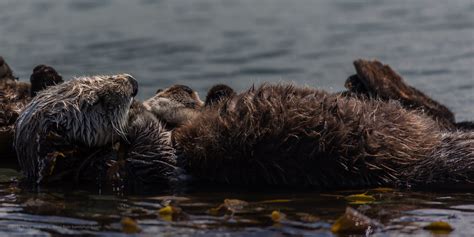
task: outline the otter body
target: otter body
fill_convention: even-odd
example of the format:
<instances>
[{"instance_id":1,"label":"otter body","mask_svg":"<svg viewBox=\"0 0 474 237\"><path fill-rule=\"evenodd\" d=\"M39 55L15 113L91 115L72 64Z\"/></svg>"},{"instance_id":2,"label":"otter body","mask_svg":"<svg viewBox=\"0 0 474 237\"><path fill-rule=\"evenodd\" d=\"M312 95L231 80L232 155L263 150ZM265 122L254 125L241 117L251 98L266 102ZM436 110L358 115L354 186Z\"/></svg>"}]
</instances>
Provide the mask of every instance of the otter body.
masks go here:
<instances>
[{"instance_id":1,"label":"otter body","mask_svg":"<svg viewBox=\"0 0 474 237\"><path fill-rule=\"evenodd\" d=\"M16 151L20 166L29 180L40 182L43 178L53 174L56 163L76 146L86 148L99 147L109 145L125 135L125 127L127 123L129 107L137 91L137 83L130 75L125 75L86 77L78 78L57 86L51 87L39 93L24 109L16 122L14 142Z\"/></svg>"},{"instance_id":2,"label":"otter body","mask_svg":"<svg viewBox=\"0 0 474 237\"><path fill-rule=\"evenodd\" d=\"M268 185L311 186L325 189L358 187L411 185L410 181L417 172L430 172L421 166L410 174L404 171L416 164L428 162L436 156L448 158L445 147L446 142L439 126L434 120L424 114L406 110L397 102L350 98L309 88L299 88L289 85L264 85L255 89L251 89L207 109L191 123L176 129L173 133L173 138L185 161L185 168L193 176L204 181L242 185ZM459 147L465 147L462 156L468 162L474 161L473 136L467 136L459 139ZM464 170L465 180L470 181L474 180L470 170ZM460 181L453 177L445 177L447 181ZM438 177L432 177L432 182L439 182Z\"/></svg>"},{"instance_id":3,"label":"otter body","mask_svg":"<svg viewBox=\"0 0 474 237\"><path fill-rule=\"evenodd\" d=\"M118 76L110 77L94 77L79 79L41 92L25 109L16 123L15 146L22 167L30 180L45 182L52 173L61 171L57 164L70 147L78 145L92 150L92 156L100 155L110 180L124 184L150 184L155 190L190 176L198 183L228 184L247 186L298 186L322 189L355 188L382 186L400 187L453 186L474 183L474 136L472 131L449 130L430 115L418 109L405 107L399 101L374 99L367 96L349 96L342 94L333 94L320 90L290 85L263 85L237 94L231 89L222 85L211 90L205 105L185 86L176 86L158 92L154 99L143 102L130 102L136 91L136 83L129 76ZM120 148L103 153L95 151L119 142ZM194 112L177 115L176 111L188 111L191 107ZM81 157L76 156L70 163L81 163ZM174 125L166 127L161 122Z\"/></svg>"}]
</instances>

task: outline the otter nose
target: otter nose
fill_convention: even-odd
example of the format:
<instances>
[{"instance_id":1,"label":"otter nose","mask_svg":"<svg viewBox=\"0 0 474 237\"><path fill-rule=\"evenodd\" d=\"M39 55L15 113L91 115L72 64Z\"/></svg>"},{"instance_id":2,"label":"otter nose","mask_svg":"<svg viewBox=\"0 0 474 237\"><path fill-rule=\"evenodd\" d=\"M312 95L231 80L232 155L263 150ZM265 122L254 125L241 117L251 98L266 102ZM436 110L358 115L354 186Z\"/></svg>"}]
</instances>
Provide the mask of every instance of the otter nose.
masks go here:
<instances>
[{"instance_id":1,"label":"otter nose","mask_svg":"<svg viewBox=\"0 0 474 237\"><path fill-rule=\"evenodd\" d=\"M130 75L126 74L125 77L129 82L132 86L132 97L135 97L137 95L138 91L138 84L135 78L134 78Z\"/></svg>"},{"instance_id":2,"label":"otter nose","mask_svg":"<svg viewBox=\"0 0 474 237\"><path fill-rule=\"evenodd\" d=\"M0 57L0 66L3 66L5 62L3 57L1 55Z\"/></svg>"}]
</instances>

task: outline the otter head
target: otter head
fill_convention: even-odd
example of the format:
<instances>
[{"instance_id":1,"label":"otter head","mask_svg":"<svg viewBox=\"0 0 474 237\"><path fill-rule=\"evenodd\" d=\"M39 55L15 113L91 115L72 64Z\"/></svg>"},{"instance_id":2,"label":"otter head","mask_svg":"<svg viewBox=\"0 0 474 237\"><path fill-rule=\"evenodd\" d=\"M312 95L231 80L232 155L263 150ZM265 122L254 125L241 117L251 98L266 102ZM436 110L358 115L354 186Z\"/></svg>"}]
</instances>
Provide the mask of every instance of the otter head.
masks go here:
<instances>
[{"instance_id":1,"label":"otter head","mask_svg":"<svg viewBox=\"0 0 474 237\"><path fill-rule=\"evenodd\" d=\"M84 147L97 147L112 143L125 136L125 129L127 124L129 109L134 97L137 93L137 83L134 78L126 74L109 76L102 76L80 77L59 85L48 88L38 93L26 107L20 115L15 125L15 135L14 140L16 153L21 167L28 177L40 180L42 176L46 157L67 145L72 144Z\"/></svg>"},{"instance_id":2,"label":"otter head","mask_svg":"<svg viewBox=\"0 0 474 237\"><path fill-rule=\"evenodd\" d=\"M211 106L236 95L236 94L232 88L226 85L222 84L217 84L212 87L208 92L205 102L205 106Z\"/></svg>"},{"instance_id":3,"label":"otter head","mask_svg":"<svg viewBox=\"0 0 474 237\"><path fill-rule=\"evenodd\" d=\"M200 108L202 108L203 104L197 93L187 86L181 85L175 85L163 90L158 90L155 96L143 102L146 109L153 113L160 120L165 122L169 126L179 126L191 120L199 114Z\"/></svg>"},{"instance_id":4,"label":"otter head","mask_svg":"<svg viewBox=\"0 0 474 237\"><path fill-rule=\"evenodd\" d=\"M45 65L38 65L33 69L33 73L30 77L31 89L31 97L34 97L40 91L50 86L56 85L62 83L63 81L62 77L57 72L55 69L49 66Z\"/></svg>"}]
</instances>

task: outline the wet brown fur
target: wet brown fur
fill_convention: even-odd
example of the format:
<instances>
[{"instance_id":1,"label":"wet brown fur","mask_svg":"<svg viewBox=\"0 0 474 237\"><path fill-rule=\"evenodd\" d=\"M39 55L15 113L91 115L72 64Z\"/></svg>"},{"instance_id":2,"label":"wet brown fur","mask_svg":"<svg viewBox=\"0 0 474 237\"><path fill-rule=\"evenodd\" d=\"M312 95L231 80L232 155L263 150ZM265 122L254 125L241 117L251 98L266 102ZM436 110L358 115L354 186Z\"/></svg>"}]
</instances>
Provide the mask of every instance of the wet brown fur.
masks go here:
<instances>
[{"instance_id":1,"label":"wet brown fur","mask_svg":"<svg viewBox=\"0 0 474 237\"><path fill-rule=\"evenodd\" d=\"M351 98L309 88L299 88L292 85L265 85L253 88L215 106L205 109L202 114L191 123L176 129L173 134L173 138L184 157L186 170L199 179L212 182L245 185L285 185L300 186L309 185L321 188L337 188L360 187L383 185L394 185L404 178L402 172L415 163L428 158L431 151L442 143L440 128L432 119L418 112L404 109L398 102Z\"/></svg>"},{"instance_id":2,"label":"wet brown fur","mask_svg":"<svg viewBox=\"0 0 474 237\"><path fill-rule=\"evenodd\" d=\"M158 119L166 124L168 128L172 128L183 125L198 115L200 110L204 103L199 98L198 94L189 87L182 85L174 85L164 90L158 90L156 95L144 102L145 108L154 114Z\"/></svg>"},{"instance_id":3,"label":"wet brown fur","mask_svg":"<svg viewBox=\"0 0 474 237\"><path fill-rule=\"evenodd\" d=\"M209 90L205 100L205 106L211 106L229 98L233 98L236 94L234 90L230 87L226 85L222 84L218 84L216 85L215 85L210 89Z\"/></svg>"},{"instance_id":4,"label":"wet brown fur","mask_svg":"<svg viewBox=\"0 0 474 237\"><path fill-rule=\"evenodd\" d=\"M30 78L30 83L18 81L13 75L13 73L2 57L0 57L0 138L0 154L5 157L14 157L14 153L12 145L13 141L13 130L14 124L20 113L36 94L38 92L50 86L62 83L63 81L61 76L52 67L44 65L39 65L35 67Z\"/></svg>"},{"instance_id":5,"label":"wet brown fur","mask_svg":"<svg viewBox=\"0 0 474 237\"><path fill-rule=\"evenodd\" d=\"M40 92L25 108L21 113L15 124L15 131L14 144L20 166L27 179L39 183L58 175L67 169L75 166L82 157L78 155L67 155L71 152L75 154L79 151L109 146L125 135L129 109L132 101L137 92L137 82L130 76L125 74L110 76L97 76L77 78L66 83L49 88Z\"/></svg>"},{"instance_id":6,"label":"wet brown fur","mask_svg":"<svg viewBox=\"0 0 474 237\"><path fill-rule=\"evenodd\" d=\"M115 177L111 177L114 182L118 181L123 184L128 188L140 188L147 185L155 185L160 184L165 186L176 181L179 169L177 164L176 153L174 148L171 143L171 134L158 119L139 102L134 102L131 107L127 129L127 139L120 144L124 147L124 152L123 160L119 165L119 169L114 172ZM116 178L118 174L121 178Z\"/></svg>"},{"instance_id":7,"label":"wet brown fur","mask_svg":"<svg viewBox=\"0 0 474 237\"><path fill-rule=\"evenodd\" d=\"M350 92L359 95L363 95L373 99L378 99L386 101L391 100L398 100L406 108L412 110L418 110L422 111L433 118L441 127L450 130L456 129L455 117L453 113L445 106L429 97L417 89L406 84L404 79L389 66L382 63L376 60L371 61L360 59L353 62L358 74L350 76L346 81L345 86Z\"/></svg>"}]
</instances>

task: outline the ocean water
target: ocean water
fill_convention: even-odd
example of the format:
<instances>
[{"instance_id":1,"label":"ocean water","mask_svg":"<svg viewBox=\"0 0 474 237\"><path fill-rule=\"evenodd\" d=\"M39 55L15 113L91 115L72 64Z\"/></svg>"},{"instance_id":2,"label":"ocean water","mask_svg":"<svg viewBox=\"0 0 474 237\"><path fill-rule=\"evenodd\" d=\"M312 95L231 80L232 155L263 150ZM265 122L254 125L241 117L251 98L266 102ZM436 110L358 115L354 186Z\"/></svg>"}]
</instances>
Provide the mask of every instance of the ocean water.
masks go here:
<instances>
[{"instance_id":1,"label":"ocean water","mask_svg":"<svg viewBox=\"0 0 474 237\"><path fill-rule=\"evenodd\" d=\"M202 98L213 84L225 83L238 90L243 90L255 83L270 82L293 82L299 85L309 85L332 91L342 90L345 79L354 72L352 61L358 58L377 58L390 65L410 83L452 109L459 120L474 120L474 2L470 0L427 0L409 1L373 0L327 1L245 0L227 1L207 0L189 1L185 0L135 1L88 0L68 1L38 0L2 0L0 4L0 55L4 56L21 79L27 80L34 66L38 64L48 64L54 67L66 78L80 75L105 74L124 72L132 74L139 80L140 87L139 98L144 99L152 96L157 89L176 84L185 84L198 91Z\"/></svg>"},{"instance_id":2,"label":"ocean water","mask_svg":"<svg viewBox=\"0 0 474 237\"><path fill-rule=\"evenodd\" d=\"M0 55L4 57L21 80L28 80L34 65L47 64L54 67L67 79L80 75L126 73L132 74L139 82L139 99L145 99L153 95L157 89L176 84L185 84L198 91L202 98L213 84L224 83L238 90L244 90L254 84L288 82L316 87L335 92L342 90L345 79L355 72L351 62L358 58L378 59L390 65L412 85L446 105L455 112L457 120L474 120L474 1L470 0L350 0L346 1L328 0L221 0L143 0L139 1L85 0L1 0L0 5ZM19 188L8 179L17 175L14 171L0 168L0 235L24 235L49 236L74 235L124 236L123 216L136 220L143 236L168 235L265 236L304 235L331 236L331 226L349 205L384 225L377 233L382 236L418 235L430 236L434 233L422 228L433 221L445 221L454 228L453 235L471 235L474 231L474 194L470 192L418 192L388 189L370 190L346 190L335 192L311 192L280 190L263 191L249 190L197 190L181 193L160 192L144 195L124 195L97 189L43 188L35 191ZM344 199L349 195L362 193L372 196L376 200L357 204ZM171 216L164 216L157 211L170 204L181 210ZM233 198L233 211L214 211ZM279 211L287 216L281 221L273 221L271 215L272 211Z\"/></svg>"}]
</instances>

